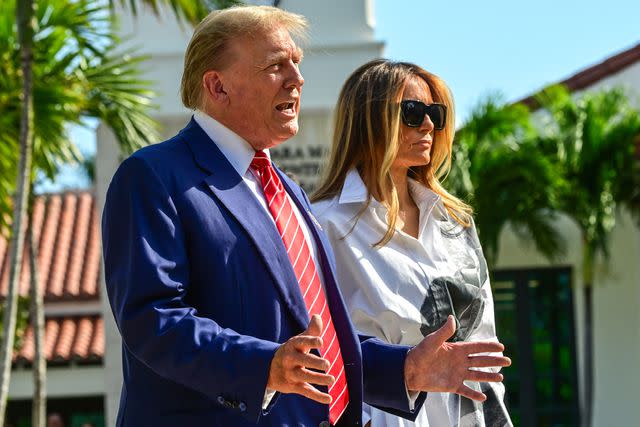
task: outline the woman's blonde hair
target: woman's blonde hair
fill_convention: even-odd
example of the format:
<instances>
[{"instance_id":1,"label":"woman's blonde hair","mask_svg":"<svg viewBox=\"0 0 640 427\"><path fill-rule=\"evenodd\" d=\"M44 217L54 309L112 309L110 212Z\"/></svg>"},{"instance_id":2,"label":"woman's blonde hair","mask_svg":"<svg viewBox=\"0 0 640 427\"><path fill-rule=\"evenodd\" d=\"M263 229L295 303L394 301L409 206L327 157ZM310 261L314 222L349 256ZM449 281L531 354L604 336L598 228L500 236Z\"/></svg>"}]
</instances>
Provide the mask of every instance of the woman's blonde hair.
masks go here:
<instances>
[{"instance_id":1,"label":"woman's blonde hair","mask_svg":"<svg viewBox=\"0 0 640 427\"><path fill-rule=\"evenodd\" d=\"M430 163L423 166L410 167L408 176L423 184L440 196L447 211L457 222L466 227L470 226L472 210L468 205L445 190L440 181L450 170L452 145L454 134L454 108L452 96L443 80L414 64L378 59L362 65L346 81L339 96L336 109L333 142L327 166L312 200L317 201L339 195L350 169L357 169L368 191L369 196L366 204L356 217L362 215L373 197L388 208L388 229L376 246L384 246L394 235L399 210L398 193L391 175L391 168L397 156L400 141L401 119L400 103L407 83L413 76L424 80L429 88L434 102L442 103L447 106L447 118L444 130L433 130L433 140Z\"/></svg>"},{"instance_id":2,"label":"woman's blonde hair","mask_svg":"<svg viewBox=\"0 0 640 427\"><path fill-rule=\"evenodd\" d=\"M230 41L243 37L258 35L265 31L269 31L279 26L283 27L294 37L304 38L308 24L303 16L285 11L278 8L267 6L237 6L226 9L212 12L197 25L185 53L184 65L180 91L183 104L190 109L202 108L202 77L209 70L223 70L231 63L232 59L228 46Z\"/></svg>"}]
</instances>

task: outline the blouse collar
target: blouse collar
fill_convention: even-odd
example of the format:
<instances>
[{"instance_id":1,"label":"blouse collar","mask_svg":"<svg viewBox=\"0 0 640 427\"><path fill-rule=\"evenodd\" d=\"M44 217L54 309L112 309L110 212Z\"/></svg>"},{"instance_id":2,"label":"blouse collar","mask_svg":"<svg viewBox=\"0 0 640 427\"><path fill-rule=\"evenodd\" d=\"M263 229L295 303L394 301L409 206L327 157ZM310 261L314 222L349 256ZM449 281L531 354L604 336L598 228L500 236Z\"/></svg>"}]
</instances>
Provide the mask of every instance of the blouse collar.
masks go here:
<instances>
[{"instance_id":1,"label":"blouse collar","mask_svg":"<svg viewBox=\"0 0 640 427\"><path fill-rule=\"evenodd\" d=\"M364 203L369 197L368 191L357 169L353 168L346 175L344 184L338 200L338 204L357 203ZM430 210L434 205L440 201L440 196L427 187L411 178L408 178L409 189L416 203L421 211L426 210ZM376 207L384 207L384 205L371 196L371 206Z\"/></svg>"}]
</instances>

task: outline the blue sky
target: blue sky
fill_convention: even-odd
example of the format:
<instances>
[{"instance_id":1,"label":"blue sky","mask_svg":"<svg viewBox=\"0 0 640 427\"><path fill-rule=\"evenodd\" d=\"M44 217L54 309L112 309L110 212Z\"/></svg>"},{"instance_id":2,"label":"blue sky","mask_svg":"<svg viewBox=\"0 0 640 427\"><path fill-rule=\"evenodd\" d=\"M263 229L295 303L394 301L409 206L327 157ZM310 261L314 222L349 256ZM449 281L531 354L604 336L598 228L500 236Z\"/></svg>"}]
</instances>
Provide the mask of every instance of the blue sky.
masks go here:
<instances>
[{"instance_id":1,"label":"blue sky","mask_svg":"<svg viewBox=\"0 0 640 427\"><path fill-rule=\"evenodd\" d=\"M640 43L640 0L539 0L535 1L511 0L491 0L477 1L377 0L375 4L376 34L379 39L386 41L386 57L414 62L441 77L447 82L455 98L458 119L463 120L480 97L490 91L502 91L508 100L516 100L546 85L563 79L620 51Z\"/></svg>"},{"instance_id":2,"label":"blue sky","mask_svg":"<svg viewBox=\"0 0 640 427\"><path fill-rule=\"evenodd\" d=\"M519 99L546 85L563 79L620 51L640 43L640 0L554 0L521 1L491 0L479 1L375 0L376 38L386 42L385 54L388 58L413 62L442 77L448 84L454 96L458 122L463 121L480 97L490 92L501 91L509 102ZM89 184L72 171L66 170L54 185L44 185L41 191L55 191L63 187L81 187ZM95 140L91 132L77 128L72 135L86 155L95 152Z\"/></svg>"}]
</instances>

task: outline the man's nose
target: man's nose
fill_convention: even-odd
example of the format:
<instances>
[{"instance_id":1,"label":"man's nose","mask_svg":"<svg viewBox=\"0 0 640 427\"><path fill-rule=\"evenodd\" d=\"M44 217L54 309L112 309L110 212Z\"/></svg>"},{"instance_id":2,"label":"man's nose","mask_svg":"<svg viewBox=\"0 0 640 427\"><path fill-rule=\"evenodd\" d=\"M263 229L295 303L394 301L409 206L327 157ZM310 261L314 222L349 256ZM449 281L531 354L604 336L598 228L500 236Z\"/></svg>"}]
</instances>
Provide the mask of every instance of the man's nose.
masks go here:
<instances>
[{"instance_id":1,"label":"man's nose","mask_svg":"<svg viewBox=\"0 0 640 427\"><path fill-rule=\"evenodd\" d=\"M290 67L290 74L285 84L287 88L288 87L302 87L304 83L304 79L299 69L298 64L292 63Z\"/></svg>"}]
</instances>

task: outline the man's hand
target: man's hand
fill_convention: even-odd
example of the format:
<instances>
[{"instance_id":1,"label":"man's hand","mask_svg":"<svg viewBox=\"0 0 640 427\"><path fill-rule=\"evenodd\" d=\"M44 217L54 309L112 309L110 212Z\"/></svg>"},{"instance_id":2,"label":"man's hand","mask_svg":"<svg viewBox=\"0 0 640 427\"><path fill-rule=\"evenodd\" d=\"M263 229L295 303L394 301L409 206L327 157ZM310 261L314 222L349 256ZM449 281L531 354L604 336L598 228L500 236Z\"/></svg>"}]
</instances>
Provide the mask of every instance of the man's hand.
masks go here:
<instances>
[{"instance_id":1,"label":"man's hand","mask_svg":"<svg viewBox=\"0 0 640 427\"><path fill-rule=\"evenodd\" d=\"M453 392L474 400L485 401L487 396L464 385L463 381L501 382L503 378L500 373L473 370L468 368L493 367L505 367L510 365L511 361L508 357L481 355L471 356L478 353L497 352L502 352L505 347L499 342L462 342L450 343L445 341L455 333L455 322L453 316L449 316L446 323L439 329L426 337L415 347L408 352L405 362L405 383L409 391Z\"/></svg>"},{"instance_id":2,"label":"man's hand","mask_svg":"<svg viewBox=\"0 0 640 427\"><path fill-rule=\"evenodd\" d=\"M329 361L310 353L310 349L320 349L322 345L321 335L323 327L321 317L313 314L307 329L300 334L291 338L279 347L275 354L271 364L266 388L283 393L296 393L323 404L331 404L331 398L329 394L320 391L311 384L330 386L335 382L335 378L331 375L310 370L313 369L325 372L329 369L330 365Z\"/></svg>"}]
</instances>

